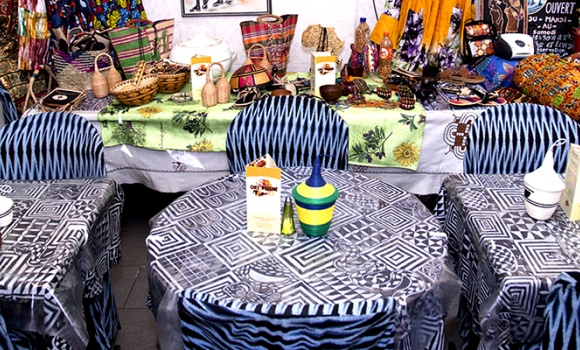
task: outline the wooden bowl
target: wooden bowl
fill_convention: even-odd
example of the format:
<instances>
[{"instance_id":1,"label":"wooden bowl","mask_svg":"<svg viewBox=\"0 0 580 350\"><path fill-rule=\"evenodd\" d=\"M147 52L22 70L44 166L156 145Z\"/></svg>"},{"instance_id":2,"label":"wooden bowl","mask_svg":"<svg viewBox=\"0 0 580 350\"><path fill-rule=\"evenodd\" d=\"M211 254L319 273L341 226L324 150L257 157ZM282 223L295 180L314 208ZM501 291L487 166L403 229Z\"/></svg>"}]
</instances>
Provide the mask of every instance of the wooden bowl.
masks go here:
<instances>
[{"instance_id":1,"label":"wooden bowl","mask_svg":"<svg viewBox=\"0 0 580 350\"><path fill-rule=\"evenodd\" d=\"M155 97L158 92L159 85L157 76L153 75L145 75L141 80L138 86L133 85L131 80L127 80L117 84L112 88L110 92L121 104L129 106L140 106L148 103Z\"/></svg>"},{"instance_id":2,"label":"wooden bowl","mask_svg":"<svg viewBox=\"0 0 580 350\"><path fill-rule=\"evenodd\" d=\"M271 96L287 96L292 95L292 92L288 90L284 89L276 89L271 92Z\"/></svg>"},{"instance_id":3,"label":"wooden bowl","mask_svg":"<svg viewBox=\"0 0 580 350\"><path fill-rule=\"evenodd\" d=\"M334 103L342 96L343 90L342 86L337 84L332 84L334 85L324 85L319 88L321 97L328 103Z\"/></svg>"}]
</instances>

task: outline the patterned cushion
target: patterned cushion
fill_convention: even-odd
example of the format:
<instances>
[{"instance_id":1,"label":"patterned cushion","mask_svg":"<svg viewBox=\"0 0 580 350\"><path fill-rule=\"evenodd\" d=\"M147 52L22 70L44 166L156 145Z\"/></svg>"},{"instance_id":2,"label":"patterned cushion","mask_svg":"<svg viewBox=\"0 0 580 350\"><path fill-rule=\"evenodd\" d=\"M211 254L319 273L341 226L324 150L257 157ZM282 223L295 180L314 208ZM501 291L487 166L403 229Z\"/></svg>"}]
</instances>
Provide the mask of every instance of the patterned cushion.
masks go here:
<instances>
[{"instance_id":1,"label":"patterned cushion","mask_svg":"<svg viewBox=\"0 0 580 350\"><path fill-rule=\"evenodd\" d=\"M485 78L484 85L488 91L493 91L501 87L514 87L513 78L515 70L515 67L520 60L507 60L494 55L492 55L487 57L476 66L475 69L477 73Z\"/></svg>"},{"instance_id":2,"label":"patterned cushion","mask_svg":"<svg viewBox=\"0 0 580 350\"><path fill-rule=\"evenodd\" d=\"M562 174L565 170L570 143L578 144L580 140L580 125L564 113L549 107L533 104L519 104L515 103L488 108L474 121L469 131L467 147L464 159L464 172L486 174L498 173L503 174L527 173L539 168L546 152L557 139L566 138L569 142L564 146L554 147L555 170Z\"/></svg>"},{"instance_id":3,"label":"patterned cushion","mask_svg":"<svg viewBox=\"0 0 580 350\"><path fill-rule=\"evenodd\" d=\"M528 95L538 100L541 104L558 109L576 120L580 120L580 65L577 61L578 53L565 58L560 58L556 55L550 54L539 54L530 56L521 61L517 64L514 76L514 82L519 89Z\"/></svg>"},{"instance_id":4,"label":"patterned cushion","mask_svg":"<svg viewBox=\"0 0 580 350\"><path fill-rule=\"evenodd\" d=\"M61 112L46 112L22 118L8 124L0 130L0 178L29 180L74 178L106 175L103 146L101 137L97 129L86 119L73 113Z\"/></svg>"},{"instance_id":5,"label":"patterned cushion","mask_svg":"<svg viewBox=\"0 0 580 350\"><path fill-rule=\"evenodd\" d=\"M226 152L230 169L234 173L245 171L245 165L264 155L269 154L279 167L300 166L312 166L316 156L320 154L331 154L335 157L324 157L321 165L327 168L347 170L348 166L348 127L341 117L323 102L319 100L305 96L276 96L263 98L244 109L235 117L228 129L226 139Z\"/></svg>"},{"instance_id":6,"label":"patterned cushion","mask_svg":"<svg viewBox=\"0 0 580 350\"><path fill-rule=\"evenodd\" d=\"M236 301L219 301L209 295L186 290L180 293L178 300L178 310L181 321L185 349L286 349L394 349L395 339L395 320L396 310L393 298L380 299L369 302L347 302L337 305L309 305L305 307L300 305L270 304L261 305Z\"/></svg>"}]
</instances>

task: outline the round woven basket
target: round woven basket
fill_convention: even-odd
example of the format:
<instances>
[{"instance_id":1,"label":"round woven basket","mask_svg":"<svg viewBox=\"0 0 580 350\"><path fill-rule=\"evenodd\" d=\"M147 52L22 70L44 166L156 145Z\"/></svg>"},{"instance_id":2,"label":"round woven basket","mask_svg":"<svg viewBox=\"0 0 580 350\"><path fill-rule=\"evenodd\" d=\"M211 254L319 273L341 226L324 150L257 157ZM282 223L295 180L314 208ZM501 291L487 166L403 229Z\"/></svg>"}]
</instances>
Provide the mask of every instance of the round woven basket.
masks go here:
<instances>
[{"instance_id":1,"label":"round woven basket","mask_svg":"<svg viewBox=\"0 0 580 350\"><path fill-rule=\"evenodd\" d=\"M190 73L189 71L175 74L157 74L159 82L159 92L164 93L172 93L179 92L185 85L189 81Z\"/></svg>"},{"instance_id":2,"label":"round woven basket","mask_svg":"<svg viewBox=\"0 0 580 350\"><path fill-rule=\"evenodd\" d=\"M190 76L190 67L185 65L172 63L168 61L164 61L156 64L145 72L148 74L156 75L159 80L159 92L164 93L173 93L181 91L181 90L189 80Z\"/></svg>"},{"instance_id":3,"label":"round woven basket","mask_svg":"<svg viewBox=\"0 0 580 350\"><path fill-rule=\"evenodd\" d=\"M114 86L110 92L120 103L129 106L140 106L148 103L157 95L159 88L159 80L157 76L153 75L144 75L136 87L131 80L124 81Z\"/></svg>"}]
</instances>

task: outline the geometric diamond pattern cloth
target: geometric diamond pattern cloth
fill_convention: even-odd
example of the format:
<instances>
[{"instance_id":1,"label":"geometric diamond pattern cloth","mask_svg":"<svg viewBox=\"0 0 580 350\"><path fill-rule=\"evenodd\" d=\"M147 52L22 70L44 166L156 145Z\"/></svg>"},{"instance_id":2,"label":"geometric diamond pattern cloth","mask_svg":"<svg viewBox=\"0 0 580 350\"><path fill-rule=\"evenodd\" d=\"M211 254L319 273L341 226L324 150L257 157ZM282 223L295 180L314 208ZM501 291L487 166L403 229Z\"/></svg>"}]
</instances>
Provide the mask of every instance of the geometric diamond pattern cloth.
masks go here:
<instances>
[{"instance_id":1,"label":"geometric diamond pattern cloth","mask_svg":"<svg viewBox=\"0 0 580 350\"><path fill-rule=\"evenodd\" d=\"M474 120L469 132L467 147L464 159L464 173L473 174L524 174L535 170L542 164L545 154L556 140L563 138L567 140L566 144L554 148L554 167L557 173L565 172L570 144L580 144L580 124L565 114L551 107L535 104L516 103L487 108L479 117Z\"/></svg>"},{"instance_id":2,"label":"geometric diamond pattern cloth","mask_svg":"<svg viewBox=\"0 0 580 350\"><path fill-rule=\"evenodd\" d=\"M2 243L0 255L0 298L3 316L9 327L39 333L46 339L51 339L49 348L82 349L87 347L89 336L82 305L84 296L89 303L97 302L103 306L112 303L99 298L112 298L107 272L120 260L120 218L122 199L117 192L117 185L113 179L103 177L73 179L32 181L24 180L0 180L0 194L14 200L13 220L8 226L0 228ZM109 311L108 317L116 317L116 310ZM96 321L88 318L87 323Z\"/></svg>"},{"instance_id":3,"label":"geometric diamond pattern cloth","mask_svg":"<svg viewBox=\"0 0 580 350\"><path fill-rule=\"evenodd\" d=\"M525 212L523 174L456 174L445 178L439 200L444 204L438 207L445 212L437 214L444 231L448 234L450 254L457 275L461 280L461 295L465 300L465 310L472 318L461 320L462 334L474 341L469 347L485 349L534 348L542 339L546 306L551 286L558 275L565 271L576 270L580 264L562 248L568 244L562 237L579 235L580 231L577 226L569 221L562 209L558 207L553 217L545 221L535 220Z\"/></svg>"},{"instance_id":4,"label":"geometric diamond pattern cloth","mask_svg":"<svg viewBox=\"0 0 580 350\"><path fill-rule=\"evenodd\" d=\"M253 349L254 340L244 339L238 334L247 334L243 327L263 327L258 324L264 313L269 317L331 315L339 308L345 322L352 321L354 335L364 323L355 317L377 309L379 301L393 301L395 337L403 349L443 349L443 316L450 286L457 286L457 277L446 267L447 241L436 219L415 196L375 178L339 170L323 169L323 178L340 191L330 228L325 236L314 238L304 235L294 212L296 234L290 235L246 231L246 181L244 173L234 174L199 187L185 194L167 207L156 217L146 241L150 263L149 275L151 308L158 317L159 306L166 293L182 299L179 305L182 316L192 307L202 307L212 314L207 329L194 318L181 318L183 336L195 340L203 332L224 332ZM308 167L289 167L282 170L282 198L289 196L292 188L308 178L312 169ZM239 324L229 323L221 330L215 328L226 312L248 321ZM259 346L264 349L277 346L266 342ZM388 347L391 341L383 339L381 343ZM337 345L345 341L337 334ZM351 307L355 302L362 308Z\"/></svg>"},{"instance_id":5,"label":"geometric diamond pattern cloth","mask_svg":"<svg viewBox=\"0 0 580 350\"><path fill-rule=\"evenodd\" d=\"M228 129L226 137L226 151L231 172L236 173L244 171L247 164L269 153L278 167L301 166L313 166L315 157L320 154L330 154L334 157L323 157L321 165L326 168L348 170L348 157L349 137L347 124L340 116L323 101L303 96L278 96L263 98L244 109L235 117Z\"/></svg>"}]
</instances>

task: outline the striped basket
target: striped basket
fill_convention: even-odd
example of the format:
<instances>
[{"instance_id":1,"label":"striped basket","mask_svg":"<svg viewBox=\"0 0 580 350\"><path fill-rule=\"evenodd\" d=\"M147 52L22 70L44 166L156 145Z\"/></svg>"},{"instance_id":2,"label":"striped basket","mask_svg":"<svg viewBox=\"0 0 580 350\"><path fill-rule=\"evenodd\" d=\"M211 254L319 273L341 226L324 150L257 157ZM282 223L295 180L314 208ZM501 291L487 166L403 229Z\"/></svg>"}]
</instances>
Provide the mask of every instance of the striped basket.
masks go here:
<instances>
[{"instance_id":1,"label":"striped basket","mask_svg":"<svg viewBox=\"0 0 580 350\"><path fill-rule=\"evenodd\" d=\"M97 56L102 53L109 53L109 49L98 51L67 52L54 49L53 52L55 76L60 88L83 91L91 88L92 77L95 70L95 65L100 69L107 68L110 64L107 58L103 55L96 61Z\"/></svg>"}]
</instances>

